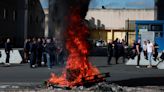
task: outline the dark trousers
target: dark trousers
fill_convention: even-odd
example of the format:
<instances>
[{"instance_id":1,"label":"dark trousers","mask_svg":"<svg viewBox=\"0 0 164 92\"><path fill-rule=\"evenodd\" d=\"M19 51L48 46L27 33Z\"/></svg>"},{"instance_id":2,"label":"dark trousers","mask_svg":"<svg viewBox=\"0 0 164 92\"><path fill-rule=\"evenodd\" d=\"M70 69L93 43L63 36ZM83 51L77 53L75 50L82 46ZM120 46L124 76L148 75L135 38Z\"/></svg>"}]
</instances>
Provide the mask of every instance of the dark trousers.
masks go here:
<instances>
[{"instance_id":1,"label":"dark trousers","mask_svg":"<svg viewBox=\"0 0 164 92\"><path fill-rule=\"evenodd\" d=\"M36 63L36 53L31 53L30 60L30 66L37 64Z\"/></svg>"},{"instance_id":2,"label":"dark trousers","mask_svg":"<svg viewBox=\"0 0 164 92\"><path fill-rule=\"evenodd\" d=\"M50 54L50 60L53 66L57 65L56 57L55 53L51 53L53 54Z\"/></svg>"},{"instance_id":3,"label":"dark trousers","mask_svg":"<svg viewBox=\"0 0 164 92\"><path fill-rule=\"evenodd\" d=\"M38 66L41 66L42 56L42 52L37 53L37 57L36 55L37 59L37 62Z\"/></svg>"},{"instance_id":4,"label":"dark trousers","mask_svg":"<svg viewBox=\"0 0 164 92\"><path fill-rule=\"evenodd\" d=\"M30 55L29 56L29 51L24 51L24 63L27 63L29 59Z\"/></svg>"},{"instance_id":5,"label":"dark trousers","mask_svg":"<svg viewBox=\"0 0 164 92\"><path fill-rule=\"evenodd\" d=\"M145 59L148 59L147 52L148 51L143 51L144 53Z\"/></svg>"},{"instance_id":6,"label":"dark trousers","mask_svg":"<svg viewBox=\"0 0 164 92\"><path fill-rule=\"evenodd\" d=\"M141 65L140 64L140 54L137 54L137 66Z\"/></svg>"},{"instance_id":7,"label":"dark trousers","mask_svg":"<svg viewBox=\"0 0 164 92\"><path fill-rule=\"evenodd\" d=\"M158 56L158 52L154 52L156 53L152 55L154 56L154 60L155 62Z\"/></svg>"},{"instance_id":8,"label":"dark trousers","mask_svg":"<svg viewBox=\"0 0 164 92\"><path fill-rule=\"evenodd\" d=\"M108 57L108 61L107 62L109 66L112 58L112 57L110 54Z\"/></svg>"},{"instance_id":9,"label":"dark trousers","mask_svg":"<svg viewBox=\"0 0 164 92\"><path fill-rule=\"evenodd\" d=\"M6 63L9 63L10 56L10 52L8 53L6 53Z\"/></svg>"}]
</instances>

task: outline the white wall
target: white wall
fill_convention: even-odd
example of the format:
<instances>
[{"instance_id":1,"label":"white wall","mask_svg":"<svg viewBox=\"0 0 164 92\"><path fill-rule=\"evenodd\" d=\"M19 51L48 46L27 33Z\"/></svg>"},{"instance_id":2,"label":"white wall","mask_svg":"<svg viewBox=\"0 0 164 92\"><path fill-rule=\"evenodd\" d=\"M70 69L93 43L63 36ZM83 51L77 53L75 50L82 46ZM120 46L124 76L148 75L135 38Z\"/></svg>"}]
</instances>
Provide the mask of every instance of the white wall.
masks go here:
<instances>
[{"instance_id":1,"label":"white wall","mask_svg":"<svg viewBox=\"0 0 164 92\"><path fill-rule=\"evenodd\" d=\"M152 20L156 19L154 17L154 10L152 9L104 9L106 10L100 9L90 9L87 14L86 19L89 20L93 18L95 19L95 23L97 26L97 20L99 20L102 22L100 23L105 25L105 29L125 29L125 21L129 19L130 20Z\"/></svg>"}]
</instances>

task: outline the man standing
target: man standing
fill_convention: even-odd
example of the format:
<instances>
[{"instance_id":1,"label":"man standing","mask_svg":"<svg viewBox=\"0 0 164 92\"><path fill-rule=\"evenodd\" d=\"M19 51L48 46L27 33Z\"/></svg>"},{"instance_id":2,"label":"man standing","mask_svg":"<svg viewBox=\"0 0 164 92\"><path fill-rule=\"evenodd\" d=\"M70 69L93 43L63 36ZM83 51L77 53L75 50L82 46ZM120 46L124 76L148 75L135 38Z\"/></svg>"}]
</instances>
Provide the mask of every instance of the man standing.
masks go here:
<instances>
[{"instance_id":1,"label":"man standing","mask_svg":"<svg viewBox=\"0 0 164 92\"><path fill-rule=\"evenodd\" d=\"M29 56L30 48L30 39L26 39L24 45L24 63L28 63L28 62L30 55Z\"/></svg>"},{"instance_id":2,"label":"man standing","mask_svg":"<svg viewBox=\"0 0 164 92\"><path fill-rule=\"evenodd\" d=\"M10 66L9 60L10 58L10 52L12 49L11 42L10 44L10 39L8 38L5 44L5 49L6 57L6 61L5 65L8 66Z\"/></svg>"},{"instance_id":3,"label":"man standing","mask_svg":"<svg viewBox=\"0 0 164 92\"><path fill-rule=\"evenodd\" d=\"M37 39L33 38L33 41L31 45L30 52L31 53L30 58L30 66L31 68L35 68L36 67L35 63L36 65L36 53L37 47L36 40Z\"/></svg>"},{"instance_id":4,"label":"man standing","mask_svg":"<svg viewBox=\"0 0 164 92\"><path fill-rule=\"evenodd\" d=\"M147 47L148 59L150 63L148 67L147 65L147 68L151 68L152 67L151 60L153 53L153 45L150 41L149 39L147 42Z\"/></svg>"},{"instance_id":5,"label":"man standing","mask_svg":"<svg viewBox=\"0 0 164 92\"><path fill-rule=\"evenodd\" d=\"M154 58L154 60L155 62L158 56L158 51L159 47L157 43L155 41L154 45L154 49L153 47L154 51L153 56Z\"/></svg>"},{"instance_id":6,"label":"man standing","mask_svg":"<svg viewBox=\"0 0 164 92\"><path fill-rule=\"evenodd\" d=\"M142 49L141 48L141 43L139 39L136 45L136 52L138 57L137 58L137 66L135 67L140 68L140 57Z\"/></svg>"},{"instance_id":7,"label":"man standing","mask_svg":"<svg viewBox=\"0 0 164 92\"><path fill-rule=\"evenodd\" d=\"M54 44L51 39L47 39L47 43L45 48L47 60L47 63L48 69L51 69L54 61L53 62L54 58L54 53L56 49Z\"/></svg>"},{"instance_id":8,"label":"man standing","mask_svg":"<svg viewBox=\"0 0 164 92\"><path fill-rule=\"evenodd\" d=\"M38 38L36 50L36 59L37 61L36 62L39 68L41 66L42 56L43 51L43 47L42 42L40 38Z\"/></svg>"},{"instance_id":9,"label":"man standing","mask_svg":"<svg viewBox=\"0 0 164 92\"><path fill-rule=\"evenodd\" d=\"M110 64L110 62L113 55L113 50L112 41L110 39L108 45L107 49L108 59L107 63L108 63L109 66Z\"/></svg>"}]
</instances>

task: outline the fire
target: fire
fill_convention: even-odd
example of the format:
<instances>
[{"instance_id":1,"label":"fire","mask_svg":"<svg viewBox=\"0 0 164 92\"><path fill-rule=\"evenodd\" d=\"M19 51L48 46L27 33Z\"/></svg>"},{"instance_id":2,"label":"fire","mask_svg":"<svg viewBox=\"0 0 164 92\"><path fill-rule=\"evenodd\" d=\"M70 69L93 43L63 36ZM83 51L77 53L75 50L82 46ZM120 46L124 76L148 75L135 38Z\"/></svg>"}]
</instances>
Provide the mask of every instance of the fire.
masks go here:
<instances>
[{"instance_id":1,"label":"fire","mask_svg":"<svg viewBox=\"0 0 164 92\"><path fill-rule=\"evenodd\" d=\"M87 80L91 80L95 78L94 77L93 75L95 75L99 74L99 70L91 65L88 60L88 45L86 41L86 39L89 33L88 30L87 26L85 25L80 16L80 14L79 9L73 9L69 17L69 22L66 33L66 49L68 50L69 54L68 58L67 59L66 67L63 72L61 76L59 77L52 73L50 78L48 81L48 83L61 86L62 87L66 87L64 86L71 87L72 87L78 84L81 84L82 86L83 79ZM89 76L91 77L88 77Z\"/></svg>"}]
</instances>

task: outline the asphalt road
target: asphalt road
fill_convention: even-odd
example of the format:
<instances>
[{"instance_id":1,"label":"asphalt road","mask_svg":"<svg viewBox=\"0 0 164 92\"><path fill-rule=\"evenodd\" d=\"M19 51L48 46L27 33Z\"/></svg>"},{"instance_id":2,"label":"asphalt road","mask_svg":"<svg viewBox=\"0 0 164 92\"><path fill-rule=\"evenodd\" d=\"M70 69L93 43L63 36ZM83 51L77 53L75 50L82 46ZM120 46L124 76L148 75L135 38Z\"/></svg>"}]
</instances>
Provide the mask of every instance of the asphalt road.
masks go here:
<instances>
[{"instance_id":1,"label":"asphalt road","mask_svg":"<svg viewBox=\"0 0 164 92\"><path fill-rule=\"evenodd\" d=\"M112 61L113 64L111 65L107 65L107 57L90 57L90 62L99 69L101 73L103 73L110 72L111 76L110 78L107 78L107 80L112 82L117 83L121 85L129 85L127 86L136 85L164 85L164 70L159 70L155 68L155 67L151 69L147 69L146 67L139 68L139 69L134 66L127 66L123 64L122 63L120 58L119 62L120 60L120 64L115 65L114 62L114 58ZM9 67L4 67L1 63L0 65L0 84L22 84L40 84L42 83L50 77L50 73L53 72L54 72L59 75L60 75L64 67L60 66L53 67L53 69L49 70L48 68L44 67L37 68L33 69L30 68L28 64L12 65Z\"/></svg>"}]
</instances>

